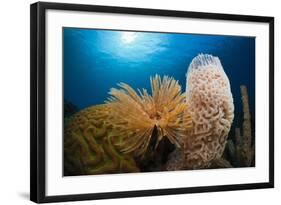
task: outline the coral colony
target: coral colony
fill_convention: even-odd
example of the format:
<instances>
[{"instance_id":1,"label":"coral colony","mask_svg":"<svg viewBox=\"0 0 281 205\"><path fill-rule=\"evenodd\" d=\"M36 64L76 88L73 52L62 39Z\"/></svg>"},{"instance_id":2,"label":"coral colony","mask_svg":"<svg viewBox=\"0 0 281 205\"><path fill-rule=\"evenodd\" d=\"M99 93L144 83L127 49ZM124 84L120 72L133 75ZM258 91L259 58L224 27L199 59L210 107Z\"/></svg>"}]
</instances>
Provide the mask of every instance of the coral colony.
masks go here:
<instances>
[{"instance_id":1,"label":"coral colony","mask_svg":"<svg viewBox=\"0 0 281 205\"><path fill-rule=\"evenodd\" d=\"M225 167L231 167L228 161L223 158L223 154L227 141L228 134L230 130L234 116L234 107L230 84L218 57L210 55L201 54L193 59L188 69L186 84L186 92L182 92L181 87L177 81L171 77L166 76L162 78L158 75L151 78L151 94L145 89L136 91L125 83L120 83L118 88L112 88L109 93L110 96L105 104L89 107L73 115L65 126L64 147L64 175L71 175L116 173L137 172L141 171L141 164L145 162L147 157L165 140L174 146L174 150L169 153L164 166L159 170L181 170L210 168L214 166ZM251 138L251 127L249 127L250 119L246 88L241 88L243 96L243 107L245 111L243 128L246 142ZM247 153L246 147L244 151L245 158L249 161L252 154ZM240 137L240 131L238 127L237 132Z\"/></svg>"}]
</instances>

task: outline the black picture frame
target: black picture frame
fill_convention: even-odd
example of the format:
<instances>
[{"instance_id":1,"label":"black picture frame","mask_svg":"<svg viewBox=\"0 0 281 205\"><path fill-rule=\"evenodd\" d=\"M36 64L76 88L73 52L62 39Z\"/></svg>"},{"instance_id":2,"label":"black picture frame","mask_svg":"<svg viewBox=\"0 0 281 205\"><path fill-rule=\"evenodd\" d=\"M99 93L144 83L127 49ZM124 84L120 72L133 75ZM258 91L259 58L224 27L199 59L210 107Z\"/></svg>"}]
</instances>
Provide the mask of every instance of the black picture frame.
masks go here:
<instances>
[{"instance_id":1,"label":"black picture frame","mask_svg":"<svg viewBox=\"0 0 281 205\"><path fill-rule=\"evenodd\" d=\"M103 6L75 4L55 3L39 2L31 5L30 10L30 73L31 77L30 84L30 106L31 110L30 117L30 185L30 199L35 202L39 203L68 201L85 200L91 200L115 198L132 197L163 195L221 191L267 188L274 188L274 18L261 16L235 15L211 13L193 12L168 10L164 10ZM46 105L46 85L45 76L46 70L45 66L46 62L45 55L45 41L46 11L47 9L61 10L95 12L110 13L133 14L141 15L179 17L184 18L207 19L236 21L259 22L269 24L269 116L269 182L229 185L209 186L186 188L176 188L152 190L130 191L102 193L78 194L70 195L46 196L46 189L45 191L46 179L45 151L46 141L45 137L46 131L45 123Z\"/></svg>"}]
</instances>

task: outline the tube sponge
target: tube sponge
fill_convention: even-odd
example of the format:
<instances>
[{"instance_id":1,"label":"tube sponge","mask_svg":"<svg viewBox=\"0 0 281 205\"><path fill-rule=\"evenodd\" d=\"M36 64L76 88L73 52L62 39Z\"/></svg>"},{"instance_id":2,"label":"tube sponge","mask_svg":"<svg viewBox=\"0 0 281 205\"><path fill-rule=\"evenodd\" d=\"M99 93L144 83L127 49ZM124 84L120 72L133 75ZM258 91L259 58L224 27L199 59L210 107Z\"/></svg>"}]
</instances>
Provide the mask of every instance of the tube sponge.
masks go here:
<instances>
[{"instance_id":1,"label":"tube sponge","mask_svg":"<svg viewBox=\"0 0 281 205\"><path fill-rule=\"evenodd\" d=\"M219 58L209 55L200 54L192 60L187 73L186 96L189 109L189 113L193 122L193 133L187 140L185 152L187 166L191 166L195 168L208 166L211 161L215 159L220 158L225 147L226 141L234 116L234 108L232 95L228 78L224 71Z\"/></svg>"},{"instance_id":2,"label":"tube sponge","mask_svg":"<svg viewBox=\"0 0 281 205\"><path fill-rule=\"evenodd\" d=\"M186 100L188 108L188 112L191 117L193 125L193 129L187 138L185 138L184 149L181 151L177 151L178 156L171 157L166 166L168 170L178 169L179 167L177 163L175 163L175 158L183 158L184 156L185 161L181 168L184 169L195 169L209 167L213 160L219 159L223 153L228 135L234 116L234 108L232 95L228 78L224 71L219 58L211 55L200 54L194 58L188 68L186 84Z\"/></svg>"}]
</instances>

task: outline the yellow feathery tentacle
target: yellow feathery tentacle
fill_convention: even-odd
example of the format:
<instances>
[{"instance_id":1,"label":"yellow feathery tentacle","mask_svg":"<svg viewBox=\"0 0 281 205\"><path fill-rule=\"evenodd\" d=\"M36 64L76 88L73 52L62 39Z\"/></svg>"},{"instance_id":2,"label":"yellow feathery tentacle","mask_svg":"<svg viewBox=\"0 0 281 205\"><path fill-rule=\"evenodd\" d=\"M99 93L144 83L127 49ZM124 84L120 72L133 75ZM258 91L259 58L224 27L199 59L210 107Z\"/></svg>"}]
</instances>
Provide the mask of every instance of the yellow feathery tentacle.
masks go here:
<instances>
[{"instance_id":1,"label":"yellow feathery tentacle","mask_svg":"<svg viewBox=\"0 0 281 205\"><path fill-rule=\"evenodd\" d=\"M186 135L188 130L192 127L192 122L190 116L186 113L187 105L185 101L185 95L181 91L181 86L172 77L164 76L163 79L158 75L150 79L152 95L148 94L147 90L138 90L138 94L132 87L124 83L118 84L121 89L112 88L109 93L111 96L107 101L112 107L111 117L114 122L115 129L119 131L119 135L122 135L123 140L116 144L122 152L127 153L133 152L136 156L143 155L146 151L153 133L155 126L157 130L157 138L156 147L165 135L171 142L180 148L183 139Z\"/></svg>"}]
</instances>

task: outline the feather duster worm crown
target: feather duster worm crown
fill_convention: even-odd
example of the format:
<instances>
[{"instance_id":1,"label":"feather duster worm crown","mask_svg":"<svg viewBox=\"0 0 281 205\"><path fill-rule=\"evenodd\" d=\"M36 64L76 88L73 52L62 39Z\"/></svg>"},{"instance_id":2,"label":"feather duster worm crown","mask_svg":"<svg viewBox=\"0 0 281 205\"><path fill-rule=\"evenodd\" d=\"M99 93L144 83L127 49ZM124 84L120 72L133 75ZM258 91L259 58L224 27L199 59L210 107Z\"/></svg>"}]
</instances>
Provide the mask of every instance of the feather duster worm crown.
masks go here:
<instances>
[{"instance_id":1,"label":"feather duster worm crown","mask_svg":"<svg viewBox=\"0 0 281 205\"><path fill-rule=\"evenodd\" d=\"M182 146L182 142L186 135L188 129L192 128L192 122L190 116L186 114L187 105L185 101L185 95L181 93L181 88L177 81L165 75L162 80L159 75L157 75L150 79L152 92L151 96L146 89L135 91L128 85L124 83L119 84L120 89L112 88L109 94L111 95L108 101L112 107L111 115L114 122L115 129L120 131L118 134L123 136L123 141L117 144L122 152L127 153L134 153L135 156L143 155L147 149L154 129L157 128L157 138L156 147L164 136L168 138L170 142L174 144L178 147Z\"/></svg>"}]
</instances>

